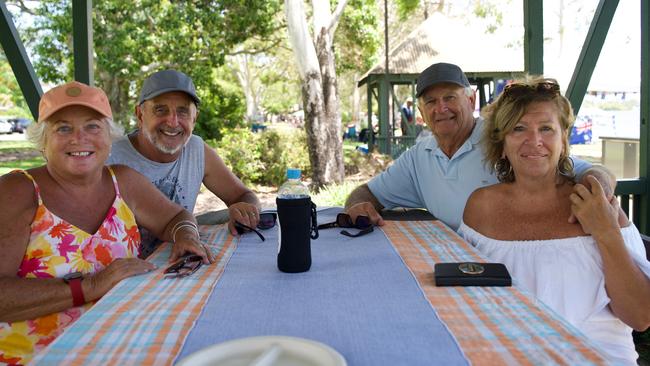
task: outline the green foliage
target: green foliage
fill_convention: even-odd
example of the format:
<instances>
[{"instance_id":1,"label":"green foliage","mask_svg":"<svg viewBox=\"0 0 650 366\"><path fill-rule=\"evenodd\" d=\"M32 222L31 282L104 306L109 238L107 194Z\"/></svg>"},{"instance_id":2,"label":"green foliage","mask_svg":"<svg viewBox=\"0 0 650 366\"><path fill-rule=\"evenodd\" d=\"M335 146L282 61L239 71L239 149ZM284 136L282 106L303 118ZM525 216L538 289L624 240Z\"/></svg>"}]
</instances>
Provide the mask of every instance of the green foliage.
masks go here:
<instances>
[{"instance_id":1,"label":"green foliage","mask_svg":"<svg viewBox=\"0 0 650 366\"><path fill-rule=\"evenodd\" d=\"M373 0L350 0L346 6L334 37L334 41L337 64L337 73L353 70L366 70L370 68L376 60L376 55L381 43L381 32L378 32L379 24L376 2Z\"/></svg>"},{"instance_id":2,"label":"green foliage","mask_svg":"<svg viewBox=\"0 0 650 366\"><path fill-rule=\"evenodd\" d=\"M408 18L410 14L416 11L420 5L420 0L401 0L397 2L397 9L398 15L400 20L403 21Z\"/></svg>"},{"instance_id":3,"label":"green foliage","mask_svg":"<svg viewBox=\"0 0 650 366\"><path fill-rule=\"evenodd\" d=\"M297 168L302 170L303 177L311 176L311 169L308 156L306 133L302 130L294 129L285 131L273 130L269 130L260 134L260 143L258 147L262 162L264 171L262 180L258 183L275 186L279 186L286 178L286 168Z\"/></svg>"},{"instance_id":4,"label":"green foliage","mask_svg":"<svg viewBox=\"0 0 650 366\"><path fill-rule=\"evenodd\" d=\"M214 84L211 90L205 90L201 97L202 101L194 132L207 140L212 139L220 140L223 134L222 131L228 129L240 128L245 126L245 105L243 93L239 87L231 81L223 78L217 73L215 73L214 80Z\"/></svg>"},{"instance_id":5,"label":"green foliage","mask_svg":"<svg viewBox=\"0 0 650 366\"><path fill-rule=\"evenodd\" d=\"M282 114L292 110L295 104L299 103L301 99L301 87L298 73L292 73L291 71L294 67L294 62L293 55L289 49L284 47L280 47L272 51L271 57L265 57L265 62L259 76L261 83L264 87L262 91L261 99L261 105L268 113L277 114Z\"/></svg>"},{"instance_id":6,"label":"green foliage","mask_svg":"<svg viewBox=\"0 0 650 366\"><path fill-rule=\"evenodd\" d=\"M312 194L312 201L318 206L344 206L347 197L351 191L359 185L359 183L350 181L346 181L340 184L333 184L325 187L315 194Z\"/></svg>"},{"instance_id":7,"label":"green foliage","mask_svg":"<svg viewBox=\"0 0 650 366\"><path fill-rule=\"evenodd\" d=\"M492 3L489 1L484 1L482 2L478 1L474 3L474 7L473 12L477 17L491 20L491 22L486 29L487 33L494 33L498 27L503 24L503 13L499 10L503 3Z\"/></svg>"},{"instance_id":8,"label":"green foliage","mask_svg":"<svg viewBox=\"0 0 650 366\"><path fill-rule=\"evenodd\" d=\"M12 105L13 107L3 113L7 116L32 118L31 114L13 73L12 69L7 61L4 51L0 48L0 105Z\"/></svg>"},{"instance_id":9,"label":"green foliage","mask_svg":"<svg viewBox=\"0 0 650 366\"><path fill-rule=\"evenodd\" d=\"M214 140L208 141L210 145L217 148L217 152L234 174L241 179L244 183L248 185L254 182L259 182L262 175L263 166L260 159L258 144L259 137L248 129L240 128L226 130L220 142Z\"/></svg>"},{"instance_id":10,"label":"green foliage","mask_svg":"<svg viewBox=\"0 0 650 366\"><path fill-rule=\"evenodd\" d=\"M311 175L307 149L305 131L294 129L286 131L273 129L258 133L253 133L248 129L239 128L225 130L223 137L218 143L214 140L208 141L211 146L216 146L218 153L229 167L246 185L255 184L278 186L285 180L286 169L290 167L302 169L304 177Z\"/></svg>"},{"instance_id":11,"label":"green foliage","mask_svg":"<svg viewBox=\"0 0 650 366\"><path fill-rule=\"evenodd\" d=\"M233 127L243 116L242 110L234 106L241 104L240 97L222 87L212 71L224 63L226 54L236 45L251 37L266 37L275 31L274 15L280 10L280 0L223 0L216 2L140 0L106 0L93 3L93 29L95 57L95 82L107 92L117 120L126 123L131 117L134 103L143 80L151 72L166 68L174 68L187 73L193 78L203 103L201 111L206 116L199 122L200 132L218 131L223 127ZM34 63L38 73L44 81L58 83L73 78L71 1L45 0L40 2L34 24L29 32L31 45L38 55ZM204 136L208 138L218 137L218 132Z\"/></svg>"}]
</instances>

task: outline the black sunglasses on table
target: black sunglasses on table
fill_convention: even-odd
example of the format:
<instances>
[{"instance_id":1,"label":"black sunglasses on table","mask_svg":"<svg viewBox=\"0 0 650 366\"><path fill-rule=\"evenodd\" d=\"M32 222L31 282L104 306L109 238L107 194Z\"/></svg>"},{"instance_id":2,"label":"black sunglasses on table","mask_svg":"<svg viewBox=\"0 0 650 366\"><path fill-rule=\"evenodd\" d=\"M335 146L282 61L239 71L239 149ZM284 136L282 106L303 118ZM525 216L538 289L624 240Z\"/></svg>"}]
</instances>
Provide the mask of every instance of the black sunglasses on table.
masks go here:
<instances>
[{"instance_id":1,"label":"black sunglasses on table","mask_svg":"<svg viewBox=\"0 0 650 366\"><path fill-rule=\"evenodd\" d=\"M277 217L276 213L268 212L264 213L260 213L260 219L257 225L257 229L265 230L273 227L276 225ZM250 231L255 232L259 236L262 241L266 241L265 240L264 236L256 229L235 221L234 225L237 232L240 235Z\"/></svg>"},{"instance_id":2,"label":"black sunglasses on table","mask_svg":"<svg viewBox=\"0 0 650 366\"><path fill-rule=\"evenodd\" d=\"M336 218L336 221L319 225L318 224L318 229L325 229L338 227L345 228L355 228L361 230L357 233L353 234L346 230L342 230L340 234L350 237L359 237L375 231L369 217L360 215L356 219L353 223L353 221L349 214L343 213L339 213Z\"/></svg>"},{"instance_id":3,"label":"black sunglasses on table","mask_svg":"<svg viewBox=\"0 0 650 366\"><path fill-rule=\"evenodd\" d=\"M197 271L201 266L203 261L202 257L198 255L193 254L191 255L186 255L176 262L168 267L164 272L164 278L178 278L185 277L189 276Z\"/></svg>"}]
</instances>

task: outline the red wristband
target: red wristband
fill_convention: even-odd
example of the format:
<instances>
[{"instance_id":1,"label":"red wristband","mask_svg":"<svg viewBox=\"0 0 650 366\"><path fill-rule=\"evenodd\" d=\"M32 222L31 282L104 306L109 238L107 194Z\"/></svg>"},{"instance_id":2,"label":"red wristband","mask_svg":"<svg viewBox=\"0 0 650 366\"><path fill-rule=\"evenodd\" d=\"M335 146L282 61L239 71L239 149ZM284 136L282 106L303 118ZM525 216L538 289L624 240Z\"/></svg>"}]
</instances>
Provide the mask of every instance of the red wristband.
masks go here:
<instances>
[{"instance_id":1,"label":"red wristband","mask_svg":"<svg viewBox=\"0 0 650 366\"><path fill-rule=\"evenodd\" d=\"M73 306L76 307L80 306L86 303L84 296L81 282L83 279L83 275L79 272L75 272L66 274L63 278L66 283L68 283L71 290L73 301Z\"/></svg>"}]
</instances>

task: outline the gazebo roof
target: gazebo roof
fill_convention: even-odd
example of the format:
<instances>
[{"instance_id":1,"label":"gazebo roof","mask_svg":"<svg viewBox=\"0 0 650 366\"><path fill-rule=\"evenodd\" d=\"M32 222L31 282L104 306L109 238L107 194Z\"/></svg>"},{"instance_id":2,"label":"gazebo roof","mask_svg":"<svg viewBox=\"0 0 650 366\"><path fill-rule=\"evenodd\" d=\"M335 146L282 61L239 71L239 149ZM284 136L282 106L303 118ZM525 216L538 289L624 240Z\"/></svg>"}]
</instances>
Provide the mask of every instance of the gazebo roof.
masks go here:
<instances>
[{"instance_id":1,"label":"gazebo roof","mask_svg":"<svg viewBox=\"0 0 650 366\"><path fill-rule=\"evenodd\" d=\"M459 65L467 74L486 73L518 73L524 71L524 56L522 42L513 42L512 30L499 28L493 33L487 33L484 26L476 22L470 22L457 18L448 18L439 13L435 13L416 28L389 53L389 70L391 74L418 74L427 67L436 62L447 62ZM372 74L383 74L385 62L383 58L361 78L359 85L363 84L368 76ZM523 39L523 28L521 32Z\"/></svg>"}]
</instances>

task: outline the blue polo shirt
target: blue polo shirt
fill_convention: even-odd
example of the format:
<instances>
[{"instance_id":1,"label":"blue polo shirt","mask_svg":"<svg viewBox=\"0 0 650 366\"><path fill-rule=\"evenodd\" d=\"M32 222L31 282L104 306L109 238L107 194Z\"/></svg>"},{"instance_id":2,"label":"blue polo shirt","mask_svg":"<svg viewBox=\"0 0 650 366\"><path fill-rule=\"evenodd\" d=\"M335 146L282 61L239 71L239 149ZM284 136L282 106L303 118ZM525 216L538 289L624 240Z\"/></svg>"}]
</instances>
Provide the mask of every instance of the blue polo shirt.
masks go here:
<instances>
[{"instance_id":1,"label":"blue polo shirt","mask_svg":"<svg viewBox=\"0 0 650 366\"><path fill-rule=\"evenodd\" d=\"M389 209L397 207L425 208L436 217L456 231L459 226L467 200L472 192L478 188L498 183L496 175L490 171L484 162L484 154L480 144L484 124L482 118L477 118L475 127L470 136L452 157L448 158L440 148L434 136L427 137L405 152L386 170L368 182L369 189L382 205ZM574 159L576 173L585 171L592 165L578 159Z\"/></svg>"}]
</instances>

